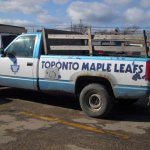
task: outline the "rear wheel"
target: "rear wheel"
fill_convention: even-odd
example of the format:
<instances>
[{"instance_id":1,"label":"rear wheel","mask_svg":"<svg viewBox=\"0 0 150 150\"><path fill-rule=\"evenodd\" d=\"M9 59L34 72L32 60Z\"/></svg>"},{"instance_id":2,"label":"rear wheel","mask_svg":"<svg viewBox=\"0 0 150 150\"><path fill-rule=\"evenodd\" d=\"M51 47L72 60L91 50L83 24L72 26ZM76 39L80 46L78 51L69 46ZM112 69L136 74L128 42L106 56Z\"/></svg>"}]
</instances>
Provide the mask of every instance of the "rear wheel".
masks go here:
<instances>
[{"instance_id":1,"label":"rear wheel","mask_svg":"<svg viewBox=\"0 0 150 150\"><path fill-rule=\"evenodd\" d=\"M113 106L113 101L108 93L106 89L103 85L97 84L90 84L83 88L82 92L81 90L80 99L80 105L82 109L88 116L101 118L106 117L111 110Z\"/></svg>"}]
</instances>

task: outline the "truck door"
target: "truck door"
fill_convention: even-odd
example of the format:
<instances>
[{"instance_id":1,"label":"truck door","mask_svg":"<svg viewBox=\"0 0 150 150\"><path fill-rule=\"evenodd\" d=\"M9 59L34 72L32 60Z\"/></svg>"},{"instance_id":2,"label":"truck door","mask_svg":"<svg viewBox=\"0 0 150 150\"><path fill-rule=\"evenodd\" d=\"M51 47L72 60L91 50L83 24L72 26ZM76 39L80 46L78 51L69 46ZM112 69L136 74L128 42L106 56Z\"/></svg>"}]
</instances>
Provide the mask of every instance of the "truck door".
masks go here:
<instances>
[{"instance_id":1,"label":"truck door","mask_svg":"<svg viewBox=\"0 0 150 150\"><path fill-rule=\"evenodd\" d=\"M4 57L0 57L0 85L12 87L15 87L29 89L35 89L34 85L34 81L37 65L37 59L33 58L34 48L35 50L36 35L21 35L6 48Z\"/></svg>"}]
</instances>

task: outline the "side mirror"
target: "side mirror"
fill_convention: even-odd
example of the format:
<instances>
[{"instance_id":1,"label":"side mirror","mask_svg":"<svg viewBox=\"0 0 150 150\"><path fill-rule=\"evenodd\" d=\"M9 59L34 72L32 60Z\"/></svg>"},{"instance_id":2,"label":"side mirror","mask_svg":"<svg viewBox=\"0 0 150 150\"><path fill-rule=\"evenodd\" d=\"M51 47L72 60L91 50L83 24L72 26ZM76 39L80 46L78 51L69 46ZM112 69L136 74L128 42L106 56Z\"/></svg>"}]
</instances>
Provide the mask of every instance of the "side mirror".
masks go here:
<instances>
[{"instance_id":1,"label":"side mirror","mask_svg":"<svg viewBox=\"0 0 150 150\"><path fill-rule=\"evenodd\" d=\"M15 53L13 52L7 52L2 55L7 56L9 56L7 57L14 58L15 57Z\"/></svg>"}]
</instances>

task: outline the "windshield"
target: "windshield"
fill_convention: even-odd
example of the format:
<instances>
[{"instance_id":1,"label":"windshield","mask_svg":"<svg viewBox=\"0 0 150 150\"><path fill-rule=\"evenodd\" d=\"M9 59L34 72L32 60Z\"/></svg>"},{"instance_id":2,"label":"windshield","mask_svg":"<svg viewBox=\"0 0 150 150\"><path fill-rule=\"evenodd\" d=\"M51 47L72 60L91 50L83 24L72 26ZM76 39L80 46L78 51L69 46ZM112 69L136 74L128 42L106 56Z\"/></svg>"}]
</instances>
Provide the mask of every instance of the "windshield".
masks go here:
<instances>
[{"instance_id":1,"label":"windshield","mask_svg":"<svg viewBox=\"0 0 150 150\"><path fill-rule=\"evenodd\" d=\"M34 35L30 35L28 36L21 36L18 38L12 43L11 44L6 50L6 56L8 53L8 55L10 54L16 57L33 57L33 53L34 49L35 41L36 36Z\"/></svg>"}]
</instances>

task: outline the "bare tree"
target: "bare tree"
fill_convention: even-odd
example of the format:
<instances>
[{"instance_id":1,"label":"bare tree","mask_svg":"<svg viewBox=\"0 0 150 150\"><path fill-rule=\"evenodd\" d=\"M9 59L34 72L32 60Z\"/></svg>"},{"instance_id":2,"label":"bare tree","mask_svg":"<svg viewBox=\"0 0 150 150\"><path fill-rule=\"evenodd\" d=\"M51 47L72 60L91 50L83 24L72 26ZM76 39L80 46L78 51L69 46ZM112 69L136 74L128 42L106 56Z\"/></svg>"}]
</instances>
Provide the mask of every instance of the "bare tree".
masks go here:
<instances>
[{"instance_id":1,"label":"bare tree","mask_svg":"<svg viewBox=\"0 0 150 150\"><path fill-rule=\"evenodd\" d=\"M71 22L71 31L76 32L83 33L83 34L87 33L87 31L89 27L90 26L85 25L81 19L79 24L74 24L74 26Z\"/></svg>"},{"instance_id":2,"label":"bare tree","mask_svg":"<svg viewBox=\"0 0 150 150\"><path fill-rule=\"evenodd\" d=\"M126 34L124 35L129 34L135 34L140 28L137 26L133 26L129 27L126 27L123 32L123 34Z\"/></svg>"}]
</instances>

